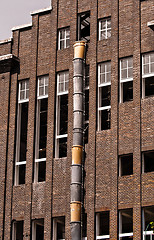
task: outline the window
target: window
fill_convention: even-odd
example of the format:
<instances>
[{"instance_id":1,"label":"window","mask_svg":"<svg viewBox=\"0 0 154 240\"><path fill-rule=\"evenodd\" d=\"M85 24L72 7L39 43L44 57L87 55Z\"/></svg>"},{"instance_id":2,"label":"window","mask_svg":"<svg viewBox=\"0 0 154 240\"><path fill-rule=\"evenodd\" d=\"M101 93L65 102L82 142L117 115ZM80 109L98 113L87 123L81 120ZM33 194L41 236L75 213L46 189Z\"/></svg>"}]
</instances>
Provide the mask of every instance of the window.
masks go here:
<instances>
[{"instance_id":1,"label":"window","mask_svg":"<svg viewBox=\"0 0 154 240\"><path fill-rule=\"evenodd\" d=\"M15 185L24 184L25 184L25 178L26 162L27 142L27 136L28 116L28 112L29 92L29 80L24 80L19 82L18 99L18 104L17 123L17 130L16 149L15 168Z\"/></svg>"},{"instance_id":2,"label":"window","mask_svg":"<svg viewBox=\"0 0 154 240\"><path fill-rule=\"evenodd\" d=\"M143 236L143 240L154 240L154 233L153 229L154 225L154 206L150 206L148 207L144 207L142 210L142 228Z\"/></svg>"},{"instance_id":3,"label":"window","mask_svg":"<svg viewBox=\"0 0 154 240\"><path fill-rule=\"evenodd\" d=\"M106 18L108 19L103 19L99 20L99 40L102 40L107 39L111 37L111 18Z\"/></svg>"},{"instance_id":4,"label":"window","mask_svg":"<svg viewBox=\"0 0 154 240\"><path fill-rule=\"evenodd\" d=\"M109 211L104 211L106 212L102 212L96 213L96 239L108 239L110 238L109 231Z\"/></svg>"},{"instance_id":5,"label":"window","mask_svg":"<svg viewBox=\"0 0 154 240\"><path fill-rule=\"evenodd\" d=\"M46 169L46 153L47 133L47 125L48 105L48 76L43 76L38 78L38 82L37 99L37 106L36 125L36 134L35 153L35 165L34 182L40 182L45 181Z\"/></svg>"},{"instance_id":6,"label":"window","mask_svg":"<svg viewBox=\"0 0 154 240\"><path fill-rule=\"evenodd\" d=\"M129 240L132 236L133 238L133 209L123 209L125 210L120 210L119 213L119 240Z\"/></svg>"},{"instance_id":7,"label":"window","mask_svg":"<svg viewBox=\"0 0 154 240\"><path fill-rule=\"evenodd\" d=\"M142 57L142 97L143 99L147 97L152 96L154 95L154 53L150 53L148 54L144 54Z\"/></svg>"},{"instance_id":8,"label":"window","mask_svg":"<svg viewBox=\"0 0 154 240\"><path fill-rule=\"evenodd\" d=\"M87 240L87 215L84 211L82 214L82 240Z\"/></svg>"},{"instance_id":9,"label":"window","mask_svg":"<svg viewBox=\"0 0 154 240\"><path fill-rule=\"evenodd\" d=\"M68 93L69 77L69 73L68 71L64 71L57 74L57 87L56 106L56 130L55 149L55 158L59 158L66 157L67 155L67 134L68 116Z\"/></svg>"},{"instance_id":10,"label":"window","mask_svg":"<svg viewBox=\"0 0 154 240\"><path fill-rule=\"evenodd\" d=\"M13 221L12 228L12 240L23 240L23 228L24 222L22 221Z\"/></svg>"},{"instance_id":11,"label":"window","mask_svg":"<svg viewBox=\"0 0 154 240\"><path fill-rule=\"evenodd\" d=\"M58 50L64 49L69 47L70 41L70 28L68 27L69 28L60 29L58 35Z\"/></svg>"},{"instance_id":12,"label":"window","mask_svg":"<svg viewBox=\"0 0 154 240\"><path fill-rule=\"evenodd\" d=\"M127 58L125 58L120 60L120 103L122 103L128 101L132 101L133 99L133 58L131 57Z\"/></svg>"},{"instance_id":13,"label":"window","mask_svg":"<svg viewBox=\"0 0 154 240\"><path fill-rule=\"evenodd\" d=\"M106 62L98 65L98 131L103 130L110 129L110 125L111 105L111 64L110 62Z\"/></svg>"},{"instance_id":14,"label":"window","mask_svg":"<svg viewBox=\"0 0 154 240\"><path fill-rule=\"evenodd\" d=\"M56 217L54 218L53 219L53 235L52 240L64 240L65 238L65 217Z\"/></svg>"},{"instance_id":15,"label":"window","mask_svg":"<svg viewBox=\"0 0 154 240\"><path fill-rule=\"evenodd\" d=\"M37 220L33 220L32 223L32 240L44 240L44 219L35 219Z\"/></svg>"},{"instance_id":16,"label":"window","mask_svg":"<svg viewBox=\"0 0 154 240\"><path fill-rule=\"evenodd\" d=\"M78 15L78 40L83 40L87 42L90 40L90 12L84 12L86 13L82 13Z\"/></svg>"},{"instance_id":17,"label":"window","mask_svg":"<svg viewBox=\"0 0 154 240\"><path fill-rule=\"evenodd\" d=\"M88 142L88 137L89 121L89 65L86 65L85 68L85 117L84 132L84 143L87 144Z\"/></svg>"},{"instance_id":18,"label":"window","mask_svg":"<svg viewBox=\"0 0 154 240\"><path fill-rule=\"evenodd\" d=\"M143 173L150 172L154 171L154 151L151 151L147 152L143 152L142 155L142 171Z\"/></svg>"},{"instance_id":19,"label":"window","mask_svg":"<svg viewBox=\"0 0 154 240\"><path fill-rule=\"evenodd\" d=\"M133 154L128 154L130 155L124 155L119 157L119 176L122 176L129 175L133 174Z\"/></svg>"}]
</instances>

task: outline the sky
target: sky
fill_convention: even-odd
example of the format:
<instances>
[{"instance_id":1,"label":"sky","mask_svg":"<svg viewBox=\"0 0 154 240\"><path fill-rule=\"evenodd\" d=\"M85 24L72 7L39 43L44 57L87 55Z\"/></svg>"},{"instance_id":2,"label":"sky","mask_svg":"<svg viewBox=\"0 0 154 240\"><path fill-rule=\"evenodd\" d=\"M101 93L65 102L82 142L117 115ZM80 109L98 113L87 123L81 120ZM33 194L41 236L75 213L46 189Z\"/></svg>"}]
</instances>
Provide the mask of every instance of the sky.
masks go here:
<instances>
[{"instance_id":1,"label":"sky","mask_svg":"<svg viewBox=\"0 0 154 240\"><path fill-rule=\"evenodd\" d=\"M30 12L44 8L50 7L51 5L51 0L0 0L0 40L4 40L9 38L12 36L12 32L11 30L13 27L31 23L31 17Z\"/></svg>"}]
</instances>

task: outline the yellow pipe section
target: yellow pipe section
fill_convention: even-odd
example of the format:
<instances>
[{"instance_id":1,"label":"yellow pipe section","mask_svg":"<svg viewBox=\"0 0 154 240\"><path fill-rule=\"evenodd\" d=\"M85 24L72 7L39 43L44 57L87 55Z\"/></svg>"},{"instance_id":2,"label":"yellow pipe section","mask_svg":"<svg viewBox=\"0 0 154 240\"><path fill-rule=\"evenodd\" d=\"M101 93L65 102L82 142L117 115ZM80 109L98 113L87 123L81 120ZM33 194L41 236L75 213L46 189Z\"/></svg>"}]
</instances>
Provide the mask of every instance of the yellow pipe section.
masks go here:
<instances>
[{"instance_id":1,"label":"yellow pipe section","mask_svg":"<svg viewBox=\"0 0 154 240\"><path fill-rule=\"evenodd\" d=\"M71 205L71 222L80 222L81 220L81 202L72 202Z\"/></svg>"},{"instance_id":2,"label":"yellow pipe section","mask_svg":"<svg viewBox=\"0 0 154 240\"><path fill-rule=\"evenodd\" d=\"M73 146L72 149L72 164L80 164L81 166L82 162L82 155L83 147L81 146Z\"/></svg>"},{"instance_id":3,"label":"yellow pipe section","mask_svg":"<svg viewBox=\"0 0 154 240\"><path fill-rule=\"evenodd\" d=\"M77 42L73 45L74 49L74 58L80 58L84 59L85 48L86 44L84 41L81 41Z\"/></svg>"}]
</instances>

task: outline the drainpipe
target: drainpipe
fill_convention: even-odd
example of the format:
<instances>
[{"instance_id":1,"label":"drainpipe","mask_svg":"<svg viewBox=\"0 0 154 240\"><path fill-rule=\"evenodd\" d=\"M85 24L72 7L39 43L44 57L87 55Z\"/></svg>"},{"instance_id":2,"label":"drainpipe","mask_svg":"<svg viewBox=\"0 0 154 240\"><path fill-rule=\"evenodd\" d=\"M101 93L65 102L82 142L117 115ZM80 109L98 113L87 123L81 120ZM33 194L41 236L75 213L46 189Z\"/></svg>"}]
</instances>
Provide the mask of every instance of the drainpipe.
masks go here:
<instances>
[{"instance_id":1,"label":"drainpipe","mask_svg":"<svg viewBox=\"0 0 154 240\"><path fill-rule=\"evenodd\" d=\"M74 44L74 58L73 63L74 67L73 84L73 141L72 154L71 177L71 234L72 240L81 240L81 198L82 178L82 166L83 144L83 129L84 107L83 101L84 97L84 88L83 79L84 65L85 47L86 45L84 41L79 41Z\"/></svg>"}]
</instances>

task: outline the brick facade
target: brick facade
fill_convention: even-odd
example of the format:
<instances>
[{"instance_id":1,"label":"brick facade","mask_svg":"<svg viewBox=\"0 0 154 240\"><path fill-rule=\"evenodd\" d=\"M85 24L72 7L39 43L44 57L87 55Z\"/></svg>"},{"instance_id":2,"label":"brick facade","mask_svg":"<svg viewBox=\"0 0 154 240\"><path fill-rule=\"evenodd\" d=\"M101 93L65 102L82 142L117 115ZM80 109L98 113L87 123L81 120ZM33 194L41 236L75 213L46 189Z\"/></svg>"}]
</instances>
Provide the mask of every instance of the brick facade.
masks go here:
<instances>
[{"instance_id":1,"label":"brick facade","mask_svg":"<svg viewBox=\"0 0 154 240\"><path fill-rule=\"evenodd\" d=\"M11 239L12 221L24 220L24 240L31 240L31 220L44 218L44 240L52 239L52 217L65 216L65 240L71 239L70 222L70 193L71 173L70 169L71 163L72 132L73 124L73 44L76 40L77 30L77 14L86 11L90 11L90 39L86 56L86 63L90 65L89 102L89 138L85 161L84 208L87 215L87 240L96 239L95 221L95 212L110 211L110 240L118 240L118 211L122 209L133 208L133 239L138 240L142 239L141 216L141 207L154 206L154 172L142 173L141 152L154 150L154 96L141 100L141 89L142 67L141 58L142 54L154 51L154 31L147 26L147 22L153 20L154 5L152 0L141 1L137 0L122 1L116 0L100 0L96 1L84 0L67 1L63 0L52 0L52 9L32 15L32 27L17 29L13 31L13 41L0 42L0 56L12 54L20 59L20 71L14 70L14 66L8 70L0 71L0 149L1 153L0 168L0 239ZM46 174L46 182L34 183L33 178L35 148L37 77L42 75L49 75L48 114L47 145ZM25 184L15 186L14 182L17 118L17 107L18 81L29 78L29 97L28 128ZM56 72L69 70L68 120L67 158L54 159L56 95ZM111 129L101 131L97 131L97 64L105 61L111 61ZM133 55L133 101L119 103L119 59ZM118 177L118 155L133 153L133 175ZM111 38L104 40L98 41L98 20L107 17L111 17ZM57 51L58 29L70 26L70 48Z\"/></svg>"}]
</instances>

